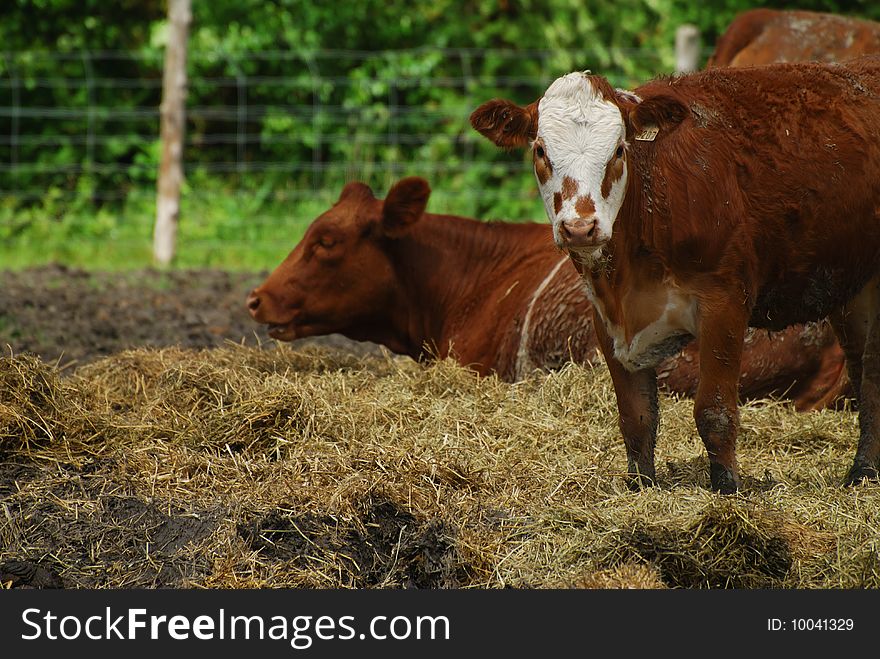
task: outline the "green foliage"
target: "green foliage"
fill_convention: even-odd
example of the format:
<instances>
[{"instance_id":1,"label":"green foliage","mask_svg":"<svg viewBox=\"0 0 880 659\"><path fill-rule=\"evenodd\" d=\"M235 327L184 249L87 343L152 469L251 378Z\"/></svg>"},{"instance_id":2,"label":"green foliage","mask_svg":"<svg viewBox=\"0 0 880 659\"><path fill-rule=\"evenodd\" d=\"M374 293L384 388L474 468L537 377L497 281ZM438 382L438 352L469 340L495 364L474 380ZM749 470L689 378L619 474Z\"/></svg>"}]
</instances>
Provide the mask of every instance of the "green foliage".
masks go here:
<instances>
[{"instance_id":1,"label":"green foliage","mask_svg":"<svg viewBox=\"0 0 880 659\"><path fill-rule=\"evenodd\" d=\"M291 232L288 248L308 221L334 200L344 182L355 177L370 183L380 195L401 175L423 175L435 190L429 209L488 218L539 219L544 215L522 155L499 152L476 136L466 123L469 112L482 101L500 94L524 103L533 100L552 79L570 70L590 68L623 87L672 70L674 30L685 21L698 25L708 48L736 14L754 6L794 7L792 2L648 0L435 0L429 3L382 0L317 3L300 0L194 0L188 66L187 177L180 236L181 258L233 263L253 245L278 243L277 229ZM108 259L103 243L134 246L120 259L148 259L159 154L158 117L166 26L163 0L7 0L0 9L0 138L0 171L0 238L5 244L2 265L36 259L81 260L81 245L95 245L94 257ZM880 19L880 4L872 0L800 0L797 7ZM213 247L191 251L187 240Z\"/></svg>"},{"instance_id":2,"label":"green foliage","mask_svg":"<svg viewBox=\"0 0 880 659\"><path fill-rule=\"evenodd\" d=\"M150 264L152 235L155 218L155 191L135 190L123 203L97 208L88 203L69 204L59 189L51 189L38 203L25 208L15 208L6 200L0 201L0 265L4 269L18 269L40 263L55 262L101 270L140 268ZM181 267L221 267L234 270L252 270L273 267L292 249L310 222L334 202L338 193L321 195L298 204L295 212L267 186L233 186L216 178L195 174L185 189L181 212L186 219L179 227L177 265Z\"/></svg>"}]
</instances>

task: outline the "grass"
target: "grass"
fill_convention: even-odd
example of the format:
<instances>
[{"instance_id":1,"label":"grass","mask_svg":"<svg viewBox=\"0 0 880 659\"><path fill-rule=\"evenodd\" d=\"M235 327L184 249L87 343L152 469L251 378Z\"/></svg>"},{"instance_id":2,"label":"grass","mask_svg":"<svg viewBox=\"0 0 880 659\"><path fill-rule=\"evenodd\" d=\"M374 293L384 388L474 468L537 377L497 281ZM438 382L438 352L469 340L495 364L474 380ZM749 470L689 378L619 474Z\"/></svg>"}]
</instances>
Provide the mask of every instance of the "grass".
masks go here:
<instances>
[{"instance_id":1,"label":"grass","mask_svg":"<svg viewBox=\"0 0 880 659\"><path fill-rule=\"evenodd\" d=\"M5 226L9 235L0 246L0 268L18 270L51 262L92 270L113 271L139 269L152 266L152 235L155 219L154 196L144 191L130 196L125 204L115 208L54 208L42 206L0 216L0 227ZM183 199L174 266L181 268L214 267L230 270L251 270L269 267L282 259L302 236L311 220L329 207L331 202L320 199L298 205L294 212L280 204L265 204L255 212L241 194L230 191L213 195L193 194ZM13 230L13 216L22 228Z\"/></svg>"}]
</instances>

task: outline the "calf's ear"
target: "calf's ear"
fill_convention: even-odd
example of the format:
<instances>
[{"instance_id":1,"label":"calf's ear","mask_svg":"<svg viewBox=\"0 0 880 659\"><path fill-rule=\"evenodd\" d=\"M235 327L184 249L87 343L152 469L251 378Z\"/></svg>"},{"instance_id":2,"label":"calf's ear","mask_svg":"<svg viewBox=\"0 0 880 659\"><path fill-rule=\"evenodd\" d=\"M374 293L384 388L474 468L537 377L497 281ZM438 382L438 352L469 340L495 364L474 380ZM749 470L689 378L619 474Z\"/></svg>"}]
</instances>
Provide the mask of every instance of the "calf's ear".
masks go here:
<instances>
[{"instance_id":1,"label":"calf's ear","mask_svg":"<svg viewBox=\"0 0 880 659\"><path fill-rule=\"evenodd\" d=\"M632 106L626 105L620 106L627 111L627 128L628 138L638 135L656 128L662 136L664 131L670 131L679 125L689 113L686 106L676 99L666 96L657 96L642 101Z\"/></svg>"},{"instance_id":2,"label":"calf's ear","mask_svg":"<svg viewBox=\"0 0 880 659\"><path fill-rule=\"evenodd\" d=\"M525 148L536 138L538 123L538 100L524 107L507 100L499 99L493 99L479 106L470 116L470 123L474 129L498 146L504 148Z\"/></svg>"},{"instance_id":3,"label":"calf's ear","mask_svg":"<svg viewBox=\"0 0 880 659\"><path fill-rule=\"evenodd\" d=\"M421 218L424 212L431 192L429 184L423 179L419 177L408 177L399 181L391 187L383 203L382 214L382 225L385 234L390 237L397 237Z\"/></svg>"}]
</instances>

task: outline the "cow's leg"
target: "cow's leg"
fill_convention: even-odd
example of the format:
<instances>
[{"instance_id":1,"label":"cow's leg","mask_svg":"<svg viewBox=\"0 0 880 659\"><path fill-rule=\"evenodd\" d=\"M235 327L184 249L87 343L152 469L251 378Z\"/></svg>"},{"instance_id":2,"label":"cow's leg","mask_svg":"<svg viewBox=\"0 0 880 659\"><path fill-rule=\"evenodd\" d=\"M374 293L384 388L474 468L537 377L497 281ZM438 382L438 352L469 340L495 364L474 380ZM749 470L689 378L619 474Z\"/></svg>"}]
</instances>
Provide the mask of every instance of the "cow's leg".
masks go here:
<instances>
[{"instance_id":1,"label":"cow's leg","mask_svg":"<svg viewBox=\"0 0 880 659\"><path fill-rule=\"evenodd\" d=\"M848 305L842 309L835 312L829 317L845 356L847 371L855 400L859 401L862 376L862 358L867 337L867 328L863 314L859 313L854 313L852 305Z\"/></svg>"},{"instance_id":2,"label":"cow's leg","mask_svg":"<svg viewBox=\"0 0 880 659\"><path fill-rule=\"evenodd\" d=\"M849 485L855 484L867 478L877 478L880 464L880 277L875 277L857 296L841 310L832 315L831 320L846 355L848 371L858 406L860 435L854 462L844 482Z\"/></svg>"},{"instance_id":3,"label":"cow's leg","mask_svg":"<svg viewBox=\"0 0 880 659\"><path fill-rule=\"evenodd\" d=\"M628 485L633 489L654 485L656 479L654 456L659 418L659 406L657 392L656 374L653 368L630 373L618 365L614 368L609 364L615 389L619 414L619 426L626 447L628 463Z\"/></svg>"},{"instance_id":4,"label":"cow's leg","mask_svg":"<svg viewBox=\"0 0 880 659\"><path fill-rule=\"evenodd\" d=\"M600 318L595 318L596 333L608 367L614 387L619 415L619 427L626 447L628 463L627 483L631 489L654 485L656 476L655 471L654 454L659 418L659 409L656 372L653 368L632 372L625 369L613 356L613 346L604 330L604 326Z\"/></svg>"},{"instance_id":5,"label":"cow's leg","mask_svg":"<svg viewBox=\"0 0 880 659\"><path fill-rule=\"evenodd\" d=\"M700 365L700 380L695 398L694 415L698 431L707 450L710 463L710 477L712 488L724 494L735 493L739 486L735 449L739 425L738 389L744 340L748 322L748 311L745 305L736 305L726 301L718 304L717 299L715 303L701 304L699 345Z\"/></svg>"}]
</instances>

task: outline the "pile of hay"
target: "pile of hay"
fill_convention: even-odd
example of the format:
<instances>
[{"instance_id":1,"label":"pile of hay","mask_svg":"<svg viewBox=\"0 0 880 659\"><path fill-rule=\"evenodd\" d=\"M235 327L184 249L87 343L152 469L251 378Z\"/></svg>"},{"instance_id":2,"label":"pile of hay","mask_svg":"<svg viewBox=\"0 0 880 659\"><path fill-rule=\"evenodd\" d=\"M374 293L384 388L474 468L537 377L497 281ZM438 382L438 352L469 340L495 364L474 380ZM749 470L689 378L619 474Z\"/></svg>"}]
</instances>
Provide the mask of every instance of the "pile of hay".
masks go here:
<instances>
[{"instance_id":1,"label":"pile of hay","mask_svg":"<svg viewBox=\"0 0 880 659\"><path fill-rule=\"evenodd\" d=\"M877 587L880 583L880 486L840 487L856 443L857 419L849 410L799 414L779 402L743 407L739 454L745 485L738 496L722 497L708 491L708 462L693 423L691 401L663 398L657 456L659 487L632 493L624 484L625 455L617 429L615 399L606 370L576 367L514 384L479 377L448 360L425 367L402 358L358 358L328 351L229 347L198 352L178 349L128 351L89 365L62 379L52 367L25 355L0 360L0 582L15 586L56 584L68 587L575 587L598 588L714 587Z\"/></svg>"}]
</instances>

